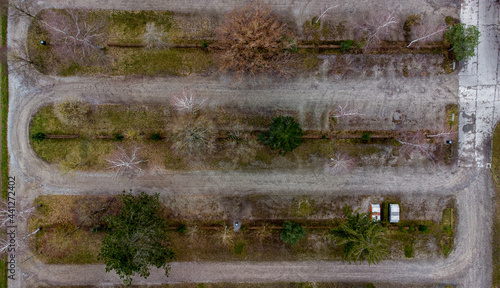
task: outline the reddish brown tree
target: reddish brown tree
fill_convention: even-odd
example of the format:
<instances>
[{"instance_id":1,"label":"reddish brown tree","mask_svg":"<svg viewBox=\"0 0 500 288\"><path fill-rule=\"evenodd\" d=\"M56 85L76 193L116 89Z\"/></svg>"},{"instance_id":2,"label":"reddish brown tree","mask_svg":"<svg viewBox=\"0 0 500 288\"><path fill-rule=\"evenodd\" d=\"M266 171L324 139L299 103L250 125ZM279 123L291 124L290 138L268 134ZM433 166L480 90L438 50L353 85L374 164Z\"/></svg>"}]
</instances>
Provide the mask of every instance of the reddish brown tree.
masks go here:
<instances>
[{"instance_id":1,"label":"reddish brown tree","mask_svg":"<svg viewBox=\"0 0 500 288\"><path fill-rule=\"evenodd\" d=\"M262 4L261 2L254 2L230 13L220 27L216 31L217 42L212 47L218 51L220 70L224 71L231 70L235 72L240 76L243 74L255 75L265 73L276 73L282 75L289 75L290 73L287 68L287 62L290 57L290 53L296 49L296 45L293 34L287 29L286 25L277 20L276 17L272 15L270 6Z\"/></svg>"}]
</instances>

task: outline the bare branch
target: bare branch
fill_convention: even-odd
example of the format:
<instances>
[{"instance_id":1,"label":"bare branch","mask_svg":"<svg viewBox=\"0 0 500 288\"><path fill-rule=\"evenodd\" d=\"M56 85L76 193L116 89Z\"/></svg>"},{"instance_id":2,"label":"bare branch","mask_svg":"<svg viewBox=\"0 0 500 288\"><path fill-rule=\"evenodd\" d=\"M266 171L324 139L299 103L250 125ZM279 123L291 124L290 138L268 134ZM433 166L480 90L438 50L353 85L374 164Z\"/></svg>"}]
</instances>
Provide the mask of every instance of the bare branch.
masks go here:
<instances>
[{"instance_id":1,"label":"bare branch","mask_svg":"<svg viewBox=\"0 0 500 288\"><path fill-rule=\"evenodd\" d=\"M142 37L145 44L145 48L148 49L156 48L157 49L162 49L167 47L167 43L165 40L168 36L169 35L160 28L162 27L157 27L155 23L151 22L146 24L146 30Z\"/></svg>"},{"instance_id":2,"label":"bare branch","mask_svg":"<svg viewBox=\"0 0 500 288\"><path fill-rule=\"evenodd\" d=\"M321 20L320 19L324 17L329 10L335 8L339 6L339 4L329 7L322 12L320 16L319 16L315 22L316 23L317 23Z\"/></svg>"},{"instance_id":3,"label":"bare branch","mask_svg":"<svg viewBox=\"0 0 500 288\"><path fill-rule=\"evenodd\" d=\"M333 157L331 157L327 163L325 165L325 171L331 175L344 174L351 172L356 166L357 162L355 158L346 153L338 153Z\"/></svg>"},{"instance_id":4,"label":"bare branch","mask_svg":"<svg viewBox=\"0 0 500 288\"><path fill-rule=\"evenodd\" d=\"M84 62L93 57L98 57L104 55L100 52L105 48L98 44L105 39L104 29L106 26L106 20L102 17L97 17L86 11L65 9L67 10L46 10L42 15L39 21L44 28L49 32L50 38L55 49L59 50L59 54L67 56L76 61Z\"/></svg>"},{"instance_id":5,"label":"bare branch","mask_svg":"<svg viewBox=\"0 0 500 288\"><path fill-rule=\"evenodd\" d=\"M203 156L212 153L215 149L216 132L213 121L209 118L202 115L198 117L190 116L188 115L180 117L171 125L173 125L171 129L175 140L172 146L173 152L180 156Z\"/></svg>"},{"instance_id":6,"label":"bare branch","mask_svg":"<svg viewBox=\"0 0 500 288\"><path fill-rule=\"evenodd\" d=\"M435 134L431 135L427 135L427 137L431 138L446 139L454 139L457 137L458 133L458 132L448 125L443 125L439 131Z\"/></svg>"},{"instance_id":7,"label":"bare branch","mask_svg":"<svg viewBox=\"0 0 500 288\"><path fill-rule=\"evenodd\" d=\"M233 243L234 234L231 229L227 229L227 224L224 228L224 230L221 234L220 236L222 241L222 244L225 246L227 246Z\"/></svg>"},{"instance_id":8,"label":"bare branch","mask_svg":"<svg viewBox=\"0 0 500 288\"><path fill-rule=\"evenodd\" d=\"M380 14L370 15L362 26L358 25L361 30L365 31L366 35L364 36L365 44L365 48L370 48L383 40L389 35L395 25L396 27L399 22L395 15L395 11L391 12L387 12Z\"/></svg>"},{"instance_id":9,"label":"bare branch","mask_svg":"<svg viewBox=\"0 0 500 288\"><path fill-rule=\"evenodd\" d=\"M116 175L127 175L132 176L143 172L140 166L141 163L147 162L147 160L141 158L139 154L141 149L135 146L131 150L128 154L123 147L118 147L118 152L114 154L111 158L105 160L109 163L108 168L116 171Z\"/></svg>"},{"instance_id":10,"label":"bare branch","mask_svg":"<svg viewBox=\"0 0 500 288\"><path fill-rule=\"evenodd\" d=\"M33 8L33 4L28 4L27 2L29 1L21 0L10 0L9 2L8 0L10 10L13 11L14 15L19 16L23 16L32 18L36 18L36 14Z\"/></svg>"},{"instance_id":11,"label":"bare branch","mask_svg":"<svg viewBox=\"0 0 500 288\"><path fill-rule=\"evenodd\" d=\"M433 25L425 20L419 21L420 24L416 25L412 30L413 34L416 39L411 41L407 46L407 48L414 44L414 43L421 42L437 41L442 39L443 34L448 28L446 24L440 25Z\"/></svg>"},{"instance_id":12,"label":"bare branch","mask_svg":"<svg viewBox=\"0 0 500 288\"><path fill-rule=\"evenodd\" d=\"M179 95L174 96L174 107L179 111L186 111L191 113L196 116L198 112L203 108L205 104L208 99L206 98L202 99L198 101L197 96L195 92L187 88L180 91Z\"/></svg>"},{"instance_id":13,"label":"bare branch","mask_svg":"<svg viewBox=\"0 0 500 288\"><path fill-rule=\"evenodd\" d=\"M399 139L395 139L402 145L399 150L401 154L409 156L416 152L420 153L432 159L431 151L432 147L428 142L424 133L419 131L413 133L409 132L404 133Z\"/></svg>"},{"instance_id":14,"label":"bare branch","mask_svg":"<svg viewBox=\"0 0 500 288\"><path fill-rule=\"evenodd\" d=\"M334 112L334 116L333 114L332 118L350 118L360 116L364 114L360 113L358 109L353 108L349 107L349 104L347 103L343 105L341 104L339 104L337 108Z\"/></svg>"}]
</instances>

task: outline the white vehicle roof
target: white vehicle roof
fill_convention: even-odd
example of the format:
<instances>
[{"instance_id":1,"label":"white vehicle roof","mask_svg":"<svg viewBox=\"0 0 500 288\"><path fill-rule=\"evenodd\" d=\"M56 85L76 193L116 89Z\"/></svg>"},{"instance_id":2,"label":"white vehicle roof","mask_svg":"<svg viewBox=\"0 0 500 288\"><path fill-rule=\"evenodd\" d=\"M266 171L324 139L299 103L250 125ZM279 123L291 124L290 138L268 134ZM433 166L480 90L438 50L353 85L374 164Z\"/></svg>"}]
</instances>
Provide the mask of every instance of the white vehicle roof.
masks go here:
<instances>
[{"instance_id":1,"label":"white vehicle roof","mask_svg":"<svg viewBox=\"0 0 500 288\"><path fill-rule=\"evenodd\" d=\"M390 204L389 207L389 215L390 213L389 222L391 223L395 223L399 222L400 218L400 208L398 204Z\"/></svg>"},{"instance_id":2,"label":"white vehicle roof","mask_svg":"<svg viewBox=\"0 0 500 288\"><path fill-rule=\"evenodd\" d=\"M381 204L371 204L371 212L376 212L380 213L381 210L380 205Z\"/></svg>"}]
</instances>

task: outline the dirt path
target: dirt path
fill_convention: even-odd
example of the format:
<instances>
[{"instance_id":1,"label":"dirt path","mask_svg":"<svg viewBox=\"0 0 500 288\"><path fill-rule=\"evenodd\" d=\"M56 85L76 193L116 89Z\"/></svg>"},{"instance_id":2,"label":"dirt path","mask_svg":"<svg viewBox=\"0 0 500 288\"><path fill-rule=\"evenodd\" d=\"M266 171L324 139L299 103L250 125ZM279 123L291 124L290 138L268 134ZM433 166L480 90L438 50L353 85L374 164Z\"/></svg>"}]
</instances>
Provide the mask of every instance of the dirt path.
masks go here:
<instances>
[{"instance_id":1,"label":"dirt path","mask_svg":"<svg viewBox=\"0 0 500 288\"><path fill-rule=\"evenodd\" d=\"M319 171L270 171L245 173L232 171L150 174L135 178L114 178L107 174L62 174L53 167L40 160L29 146L29 123L34 112L42 105L70 96L98 102L167 102L169 93L188 85L211 96L211 105L234 102L243 108L273 107L280 109L302 107L303 111L321 109L347 99L355 99L363 104L376 119L389 118L393 110L403 107L414 128L433 127L439 119L439 108L448 103L456 103L457 82L451 75L426 79L400 79L393 81L382 79L355 81L335 81L320 79L304 79L292 84L273 84L261 90L256 85L236 88L222 79L164 78L160 79L138 78L64 78L39 76L29 79L13 75L10 80L9 147L11 154L11 175L18 177L18 203L22 206L30 205L37 194L111 194L129 188L159 192L164 195L189 194L195 195L218 194L236 195L256 193L275 194L287 193L306 194L385 194L412 193L425 197L430 194L456 195L459 220L456 232L456 248L448 258L429 261L385 261L379 265L352 265L336 262L281 262L173 263L171 278L166 278L155 269L148 280L137 279L137 283L151 284L187 282L256 282L279 281L356 281L410 283L453 283L463 287L491 287L491 218L493 190L489 173L485 170L472 170L460 168L453 171L445 167L397 167L380 169L370 168L357 169L351 176L328 177ZM18 280L9 282L9 287L29 287L39 285L108 285L121 282L115 274L105 273L102 265L44 265L34 258L18 266ZM194 9L229 9L243 1L142 1L120 0L107 1L91 0L85 2L85 8L126 9L148 8L187 11ZM272 0L272 5L293 14L296 19L306 18L328 5L331 1L296 1ZM403 6L393 5L402 14L429 9L447 2L443 9L453 11L453 1L422 0ZM9 20L10 46L18 50L25 42L27 22ZM358 1L353 12L362 9L373 9L376 5L388 7L400 1L367 1ZM78 7L79 1L38 1L46 7ZM344 9L349 9L351 1L338 1ZM393 125L391 121L383 121L377 125ZM19 223L19 229L26 229L25 223ZM25 251L20 257L27 257L30 251Z\"/></svg>"}]
</instances>

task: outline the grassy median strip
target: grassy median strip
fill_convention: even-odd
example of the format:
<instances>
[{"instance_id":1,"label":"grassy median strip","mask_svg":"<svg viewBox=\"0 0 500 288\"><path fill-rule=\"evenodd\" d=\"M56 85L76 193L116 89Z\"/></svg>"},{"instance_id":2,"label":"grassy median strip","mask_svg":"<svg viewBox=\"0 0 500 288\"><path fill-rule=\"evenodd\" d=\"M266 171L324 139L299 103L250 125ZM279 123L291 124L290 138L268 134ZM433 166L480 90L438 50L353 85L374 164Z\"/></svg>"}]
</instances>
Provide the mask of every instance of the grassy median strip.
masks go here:
<instances>
[{"instance_id":1,"label":"grassy median strip","mask_svg":"<svg viewBox=\"0 0 500 288\"><path fill-rule=\"evenodd\" d=\"M8 69L6 61L2 61L0 65L0 73L1 81L0 86L1 102L1 127L2 127L0 136L1 140L1 161L2 195L4 199L7 197L8 171L8 158L7 135L8 104L9 100L8 89ZM7 46L7 15L5 9L2 9L1 16L1 46Z\"/></svg>"},{"instance_id":2,"label":"grassy median strip","mask_svg":"<svg viewBox=\"0 0 500 288\"><path fill-rule=\"evenodd\" d=\"M7 198L8 176L9 171L8 168L8 158L7 135L8 104L9 100L8 89L8 67L6 61L1 61L0 66L0 96L1 98L0 103L1 107L0 111L1 123L0 143L1 163L1 180L2 198ZM0 14L1 46L4 47L7 45L7 12L6 5L8 1L1 1L0 4L1 8ZM7 288L7 257L0 257L0 288ZM5 59L7 57L0 57L0 58ZM6 53L4 50L0 53Z\"/></svg>"},{"instance_id":3,"label":"grassy median strip","mask_svg":"<svg viewBox=\"0 0 500 288\"><path fill-rule=\"evenodd\" d=\"M496 287L500 285L500 129L498 125L494 132L493 138L492 157L492 169L491 169L496 189L496 201L494 218L493 235L493 286Z\"/></svg>"},{"instance_id":4,"label":"grassy median strip","mask_svg":"<svg viewBox=\"0 0 500 288\"><path fill-rule=\"evenodd\" d=\"M329 235L330 228L337 226L342 220L338 216L327 219L316 219L314 215L323 215L327 211L334 213L342 208L326 205L316 205L303 199L281 199L279 208L269 207L269 197L252 195L241 200L254 208L254 216L259 220L245 221L239 232L234 232L231 224L215 215L205 217L201 220L187 213L183 216L176 216L180 209L174 201L184 203L182 199L167 199L164 214L171 226L170 242L175 253L177 261L292 261L315 260L341 260L343 247L334 243ZM53 195L38 197L33 205L42 205L29 221L29 230L33 231L40 227L44 228L31 239L30 246L40 259L47 263L56 264L85 264L98 263L97 258L106 229L104 218L110 215L117 215L121 209L121 203L116 196L82 196ZM401 258L403 253L401 248L410 240L415 243L414 253L420 255L440 255L440 250L429 250L429 243L439 243L440 225L431 221L418 221L402 221L399 226L392 225L385 231L392 257ZM296 222L306 229L306 237L300 240L297 245L284 244L280 237L283 223L286 219ZM309 203L308 209L304 209L303 203ZM358 201L352 199L342 198L343 201Z\"/></svg>"}]
</instances>

